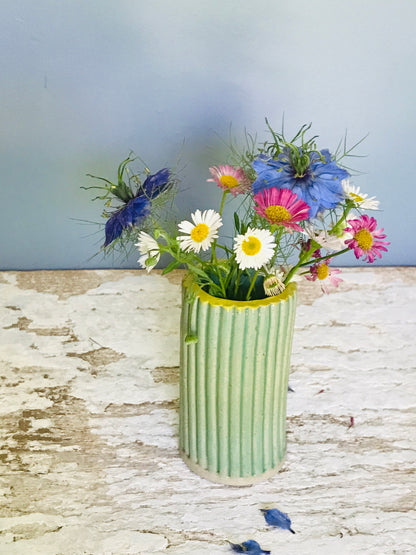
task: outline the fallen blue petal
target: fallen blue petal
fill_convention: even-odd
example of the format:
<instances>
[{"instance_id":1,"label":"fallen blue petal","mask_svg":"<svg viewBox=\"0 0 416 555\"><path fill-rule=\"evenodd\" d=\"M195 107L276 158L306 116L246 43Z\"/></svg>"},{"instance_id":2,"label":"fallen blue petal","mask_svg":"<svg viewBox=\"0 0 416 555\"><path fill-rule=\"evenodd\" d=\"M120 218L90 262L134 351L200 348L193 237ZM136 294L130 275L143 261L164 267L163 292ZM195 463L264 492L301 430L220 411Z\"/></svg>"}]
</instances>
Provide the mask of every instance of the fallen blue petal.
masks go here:
<instances>
[{"instance_id":1,"label":"fallen blue petal","mask_svg":"<svg viewBox=\"0 0 416 555\"><path fill-rule=\"evenodd\" d=\"M236 544L230 543L231 549L235 552L239 553L243 553L255 555L259 555L263 554L268 555L271 553L269 550L263 550L256 540L248 540L240 544Z\"/></svg>"},{"instance_id":2,"label":"fallen blue petal","mask_svg":"<svg viewBox=\"0 0 416 555\"><path fill-rule=\"evenodd\" d=\"M261 509L267 524L289 530L291 533L295 534L295 531L291 527L291 520L287 514L282 512L277 509Z\"/></svg>"}]
</instances>

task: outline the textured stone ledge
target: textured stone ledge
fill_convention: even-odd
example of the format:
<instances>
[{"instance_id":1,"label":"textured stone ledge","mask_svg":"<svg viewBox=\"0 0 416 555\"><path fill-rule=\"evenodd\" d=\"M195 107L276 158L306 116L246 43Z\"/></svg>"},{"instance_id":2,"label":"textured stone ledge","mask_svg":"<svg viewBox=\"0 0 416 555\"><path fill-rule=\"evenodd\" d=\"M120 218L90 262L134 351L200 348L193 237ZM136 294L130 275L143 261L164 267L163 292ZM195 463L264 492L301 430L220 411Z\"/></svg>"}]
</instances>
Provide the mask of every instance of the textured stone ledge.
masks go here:
<instances>
[{"instance_id":1,"label":"textured stone ledge","mask_svg":"<svg viewBox=\"0 0 416 555\"><path fill-rule=\"evenodd\" d=\"M416 542L415 479L416 371L416 270L412 268L366 268L345 269L343 285L329 296L322 295L315 283L305 283L300 291L293 351L288 404L288 454L281 472L265 483L246 488L227 487L211 483L193 474L180 459L177 446L178 380L178 335L182 271L163 277L159 274L131 270L0 272L0 532L0 554L151 553L215 555L230 552L227 540L242 541L251 537L276 554L366 554L413 553ZM290 514L296 535L267 528L258 508L271 504Z\"/></svg>"}]
</instances>

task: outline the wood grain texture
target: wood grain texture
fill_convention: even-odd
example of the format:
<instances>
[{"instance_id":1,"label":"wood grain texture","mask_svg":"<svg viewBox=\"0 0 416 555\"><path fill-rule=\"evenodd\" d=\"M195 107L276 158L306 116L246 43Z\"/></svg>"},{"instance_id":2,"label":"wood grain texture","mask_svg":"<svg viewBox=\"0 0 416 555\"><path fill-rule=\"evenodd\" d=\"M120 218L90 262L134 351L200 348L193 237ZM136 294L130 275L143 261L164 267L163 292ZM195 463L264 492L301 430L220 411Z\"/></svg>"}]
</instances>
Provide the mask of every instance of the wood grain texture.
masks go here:
<instances>
[{"instance_id":1,"label":"wood grain texture","mask_svg":"<svg viewBox=\"0 0 416 555\"><path fill-rule=\"evenodd\" d=\"M344 269L341 287L326 297L313 282L299 288L291 370L287 428L287 455L281 471L268 481L244 489L213 484L193 474L179 457L178 448L180 271L166 278L155 272L114 270L61 272L0 272L0 554L188 554L212 555L230 552L227 540L239 542L253 537L273 553L298 554L413 554L416 543L415 478L416 374L416 268L367 268ZM267 527L259 509L274 506L290 514L296 535Z\"/></svg>"}]
</instances>

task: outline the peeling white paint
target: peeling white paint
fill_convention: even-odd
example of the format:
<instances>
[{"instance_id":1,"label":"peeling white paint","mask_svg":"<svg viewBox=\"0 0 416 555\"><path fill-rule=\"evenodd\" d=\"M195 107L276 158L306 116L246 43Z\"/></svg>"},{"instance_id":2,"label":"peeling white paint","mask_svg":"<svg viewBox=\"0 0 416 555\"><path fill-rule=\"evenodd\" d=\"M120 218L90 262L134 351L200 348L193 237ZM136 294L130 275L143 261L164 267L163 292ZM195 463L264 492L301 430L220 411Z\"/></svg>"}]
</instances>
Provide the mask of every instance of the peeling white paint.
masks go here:
<instances>
[{"instance_id":1,"label":"peeling white paint","mask_svg":"<svg viewBox=\"0 0 416 555\"><path fill-rule=\"evenodd\" d=\"M288 452L282 471L266 483L246 488L220 486L199 478L188 469L177 453L177 429L180 291L180 272L172 282L156 273L121 271L96 271L32 273L5 272L0 275L0 497L0 554L136 553L212 555L230 552L228 541L241 542L251 537L273 553L330 555L414 553L416 542L415 472L416 376L416 272L414 268L344 269L344 285L330 296L320 296L314 284L306 284L297 313L288 404ZM289 513L295 533L267 528L259 508L273 505Z\"/></svg>"}]
</instances>

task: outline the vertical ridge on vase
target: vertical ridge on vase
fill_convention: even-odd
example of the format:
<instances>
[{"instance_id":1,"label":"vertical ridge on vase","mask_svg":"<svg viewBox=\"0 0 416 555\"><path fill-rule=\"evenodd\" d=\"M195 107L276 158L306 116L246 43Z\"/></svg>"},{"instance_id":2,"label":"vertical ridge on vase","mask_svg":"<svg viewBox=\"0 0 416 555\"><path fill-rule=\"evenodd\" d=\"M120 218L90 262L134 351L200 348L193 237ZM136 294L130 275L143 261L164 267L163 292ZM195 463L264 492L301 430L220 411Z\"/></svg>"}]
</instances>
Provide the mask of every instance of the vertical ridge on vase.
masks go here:
<instances>
[{"instance_id":1,"label":"vertical ridge on vase","mask_svg":"<svg viewBox=\"0 0 416 555\"><path fill-rule=\"evenodd\" d=\"M281 460L285 451L285 438L282 437L282 426L280 421L282 412L282 389L284 389L284 378L283 373L285 369L284 351L284 347L282 344L282 335L284 331L284 327L288 305L286 304L278 313L277 333L276 342L277 347L276 352L276 366L283 371L276 373L275 392L275 408L274 422L276 446L276 460ZM287 396L287 390L283 393Z\"/></svg>"},{"instance_id":2,"label":"vertical ridge on vase","mask_svg":"<svg viewBox=\"0 0 416 555\"><path fill-rule=\"evenodd\" d=\"M264 370L265 374L264 408L263 417L263 428L261 432L263 441L263 466L264 470L275 467L273 453L274 444L272 434L272 427L274 408L273 400L274 396L274 383L276 372L275 357L276 341L271 340L270 332L273 328L273 318L276 311L275 305L269 305L268 309L264 332L265 350Z\"/></svg>"},{"instance_id":3,"label":"vertical ridge on vase","mask_svg":"<svg viewBox=\"0 0 416 555\"><path fill-rule=\"evenodd\" d=\"M250 421L246 422L247 415L250 411L250 405L247 401L245 394L245 392L249 387L248 383L250 378L250 376L246 369L244 351L246 340L246 328L245 317L244 320L244 335L242 343L241 354L241 361L240 365L241 369L240 378L239 409L239 413L240 417L238 422L239 426L238 430L239 446L239 466L241 475L243 475L251 470L251 459L249 455L251 451L247 449L247 436L250 437ZM242 321L241 310L238 316L234 313L239 309L233 309L235 319L237 317ZM247 465L249 468L247 471Z\"/></svg>"},{"instance_id":4,"label":"vertical ridge on vase","mask_svg":"<svg viewBox=\"0 0 416 555\"><path fill-rule=\"evenodd\" d=\"M189 456L189 436L188 432L189 428L188 407L188 391L187 391L189 359L190 354L185 341L188 326L189 314L189 304L186 299L186 289L183 287L182 294L182 306L180 326L181 326L180 357L180 391L179 420L180 424L179 429L179 434L180 448Z\"/></svg>"},{"instance_id":5,"label":"vertical ridge on vase","mask_svg":"<svg viewBox=\"0 0 416 555\"><path fill-rule=\"evenodd\" d=\"M276 410L277 428L278 450L278 460L282 459L285 451L285 445L286 441L285 436L285 422L281 422L282 418L282 414L285 409L284 403L287 396L287 387L285 388L286 361L285 356L285 347L283 337L283 335L286 329L289 305L287 303L279 313L279 320L277 342L278 346L277 357L277 366L283 370L277 374L277 397Z\"/></svg>"},{"instance_id":6,"label":"vertical ridge on vase","mask_svg":"<svg viewBox=\"0 0 416 555\"><path fill-rule=\"evenodd\" d=\"M248 310L239 308L234 310L234 318L241 323L243 331L241 345L235 344L233 350L237 351L240 361L241 370L238 377L239 383L239 391L240 399L238 405L238 419L236 425L236 437L238 441L239 454L238 461L238 476L245 476L251 474L252 463L250 437L252 434L252 428L245 429L243 423L245 415L252 410L251 399L253 386L250 353L252 338ZM234 371L238 374L238 367Z\"/></svg>"},{"instance_id":7,"label":"vertical ridge on vase","mask_svg":"<svg viewBox=\"0 0 416 555\"><path fill-rule=\"evenodd\" d=\"M251 435L247 451L250 453L250 474L254 474L257 464L256 444L257 434L257 415L256 411L257 407L257 399L259 392L257 391L258 383L256 372L256 367L254 354L255 344L251 356L251 365L250 372L252 385L251 390L247 390L247 399L249 399L249 403L251 415L251 428L250 426ZM246 318L250 316L250 311L246 311ZM254 314L258 313L254 310Z\"/></svg>"},{"instance_id":8,"label":"vertical ridge on vase","mask_svg":"<svg viewBox=\"0 0 416 555\"><path fill-rule=\"evenodd\" d=\"M268 433L270 426L270 415L272 412L270 380L271 374L268 362L268 333L270 325L270 313L273 306L268 306L261 318L258 310L258 333L260 346L258 350L261 355L260 363L263 369L263 381L264 385L262 405L262 426L258 433L261 438L262 444L262 449L261 453L262 457L261 462L263 473L267 468L271 468L271 456L272 444L268 440Z\"/></svg>"},{"instance_id":9,"label":"vertical ridge on vase","mask_svg":"<svg viewBox=\"0 0 416 555\"><path fill-rule=\"evenodd\" d=\"M271 382L270 400L271 404L270 421L270 440L272 447L272 466L276 466L278 459L278 439L275 427L276 400L278 373L276 370L278 367L277 355L278 347L278 342L276 336L276 330L279 325L279 316L281 309L278 312L271 307L271 314L270 329L275 331L274 332L269 339L269 355L268 359L270 362L270 368L272 373Z\"/></svg>"},{"instance_id":10,"label":"vertical ridge on vase","mask_svg":"<svg viewBox=\"0 0 416 555\"><path fill-rule=\"evenodd\" d=\"M251 447L252 451L253 466L252 471L255 474L261 474L263 471L263 452L264 444L263 439L264 405L265 384L264 381L264 365L262 359L262 351L260 346L259 311L248 309L248 321L251 322L251 329L255 329L256 333L252 341L249 355L251 359L251 363L253 375L254 385L252 398L253 406L253 426L252 443Z\"/></svg>"},{"instance_id":11,"label":"vertical ridge on vase","mask_svg":"<svg viewBox=\"0 0 416 555\"><path fill-rule=\"evenodd\" d=\"M240 476L244 454L244 450L242 445L241 426L241 421L245 406L244 387L244 377L247 371L246 366L245 347L247 330L245 321L239 309L234 307L227 311L228 321L233 332L230 336L230 340L227 346L227 362L229 379L228 398L228 419L229 427L228 432L229 476ZM238 337L237 341L234 339Z\"/></svg>"},{"instance_id":12,"label":"vertical ridge on vase","mask_svg":"<svg viewBox=\"0 0 416 555\"><path fill-rule=\"evenodd\" d=\"M188 447L189 453L189 457L194 460L197 460L196 432L197 430L197 416L195 392L196 392L196 368L195 359L197 356L197 344L193 343L189 343L187 351L188 351L187 380L187 385L188 423L188 439L189 443ZM189 327L188 331L192 335L197 332L197 320L196 316L197 310L197 305L194 300L189 306Z\"/></svg>"},{"instance_id":13,"label":"vertical ridge on vase","mask_svg":"<svg viewBox=\"0 0 416 555\"><path fill-rule=\"evenodd\" d=\"M221 363L216 367L217 397L217 404L216 408L217 420L218 456L218 462L217 471L219 475L228 476L230 471L229 467L230 455L229 428L230 424L229 420L229 390L230 378L229 373L230 363L229 358L231 355L229 347L233 333L233 320L230 320L228 311L220 311L218 307L210 307L218 316L222 312L219 322L221 326L221 351L219 359Z\"/></svg>"},{"instance_id":14,"label":"vertical ridge on vase","mask_svg":"<svg viewBox=\"0 0 416 555\"><path fill-rule=\"evenodd\" d=\"M206 406L207 422L206 441L207 459L206 468L218 473L219 462L218 433L217 403L218 395L218 370L221 366L221 346L222 324L222 314L218 313L218 325L212 327L212 331L214 338L210 343L209 350L215 351L212 355L206 371L206 395L205 402ZM212 306L206 305L207 313L212 310Z\"/></svg>"},{"instance_id":15,"label":"vertical ridge on vase","mask_svg":"<svg viewBox=\"0 0 416 555\"><path fill-rule=\"evenodd\" d=\"M206 359L207 363L206 378L206 398L200 400L206 407L207 426L206 435L206 448L207 458L205 467L214 472L218 472L218 422L217 413L218 383L219 369L221 366L221 341L223 325L222 324L222 313L207 303L200 306L204 309L208 323L206 326L207 336L205 340L208 358Z\"/></svg>"},{"instance_id":16,"label":"vertical ridge on vase","mask_svg":"<svg viewBox=\"0 0 416 555\"><path fill-rule=\"evenodd\" d=\"M195 400L196 422L195 435L196 459L201 466L206 467L207 462L206 451L206 438L207 434L206 415L206 371L210 366L211 348L207 339L210 333L210 319L204 306L200 302L196 303L196 328L198 331L198 341L196 344L196 358L194 370L195 376Z\"/></svg>"},{"instance_id":17,"label":"vertical ridge on vase","mask_svg":"<svg viewBox=\"0 0 416 555\"><path fill-rule=\"evenodd\" d=\"M274 387L274 396L273 403L275 407L273 417L273 437L275 444L275 460L278 461L281 456L281 440L279 428L280 406L280 396L279 392L281 372L275 372ZM280 340L283 311L282 307L276 314L276 335L274 359L276 368L281 367L281 349L279 349L279 344Z\"/></svg>"},{"instance_id":18,"label":"vertical ridge on vase","mask_svg":"<svg viewBox=\"0 0 416 555\"><path fill-rule=\"evenodd\" d=\"M229 434L230 470L230 476L240 476L242 459L251 451L246 452L242 444L241 425L241 420L244 413L246 402L246 392L244 384L244 378L249 370L247 367L247 324L245 311L238 308L233 308L229 313L233 323L234 337L239 337L236 342L232 336L229 346L230 355L228 359L229 363L230 386L229 389L229 406L230 428Z\"/></svg>"}]
</instances>

